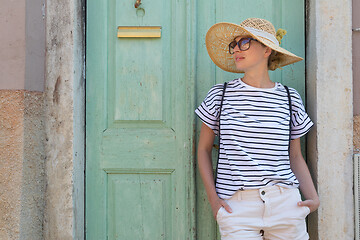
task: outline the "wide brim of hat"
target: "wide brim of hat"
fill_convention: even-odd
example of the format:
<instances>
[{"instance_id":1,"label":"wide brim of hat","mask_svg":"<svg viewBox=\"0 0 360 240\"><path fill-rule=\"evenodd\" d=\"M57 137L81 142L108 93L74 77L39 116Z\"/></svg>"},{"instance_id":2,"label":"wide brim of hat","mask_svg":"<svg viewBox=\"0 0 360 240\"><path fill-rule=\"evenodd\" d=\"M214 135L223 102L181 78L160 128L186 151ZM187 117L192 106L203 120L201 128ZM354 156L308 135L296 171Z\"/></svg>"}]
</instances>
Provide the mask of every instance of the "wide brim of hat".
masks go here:
<instances>
[{"instance_id":1,"label":"wide brim of hat","mask_svg":"<svg viewBox=\"0 0 360 240\"><path fill-rule=\"evenodd\" d=\"M276 54L278 64L277 67L281 67L303 60L303 58L299 57L292 53L277 45L271 41L263 37L257 36L246 30L246 29L239 25L231 23L222 22L214 25L209 29L206 35L205 41L207 50L210 57L215 64L222 69L229 72L238 73L244 73L237 69L232 55L229 52L229 43L233 41L236 37L243 36L250 36L255 39L274 50L277 51L277 56Z\"/></svg>"}]
</instances>

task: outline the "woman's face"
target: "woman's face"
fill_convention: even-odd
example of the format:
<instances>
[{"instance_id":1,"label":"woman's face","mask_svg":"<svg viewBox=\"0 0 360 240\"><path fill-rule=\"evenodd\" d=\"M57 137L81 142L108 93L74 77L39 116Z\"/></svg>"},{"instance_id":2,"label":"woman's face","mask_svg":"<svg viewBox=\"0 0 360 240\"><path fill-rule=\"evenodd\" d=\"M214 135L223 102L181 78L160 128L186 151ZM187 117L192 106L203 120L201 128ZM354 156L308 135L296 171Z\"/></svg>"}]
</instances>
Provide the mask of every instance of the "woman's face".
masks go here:
<instances>
[{"instance_id":1,"label":"woman's face","mask_svg":"<svg viewBox=\"0 0 360 240\"><path fill-rule=\"evenodd\" d=\"M248 49L244 51L240 50L238 46L236 45L233 49L233 53L234 51L233 57L235 64L237 68L238 69L244 72L246 72L252 69L256 69L259 70L259 68L264 68L264 70L267 70L268 62L268 58L271 53L271 49L258 42L255 40L249 40L251 41L247 44L251 44L250 45ZM239 37L235 38L235 41L239 41L241 38L245 38L248 36L241 36L243 37Z\"/></svg>"}]
</instances>

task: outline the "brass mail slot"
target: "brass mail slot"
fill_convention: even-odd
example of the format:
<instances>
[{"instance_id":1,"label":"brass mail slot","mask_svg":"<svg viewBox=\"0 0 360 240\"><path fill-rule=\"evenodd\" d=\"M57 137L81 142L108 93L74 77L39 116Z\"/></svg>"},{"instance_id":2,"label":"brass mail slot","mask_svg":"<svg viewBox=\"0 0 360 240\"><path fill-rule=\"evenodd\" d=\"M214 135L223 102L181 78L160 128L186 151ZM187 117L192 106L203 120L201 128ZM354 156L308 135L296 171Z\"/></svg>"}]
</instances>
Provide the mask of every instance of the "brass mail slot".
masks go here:
<instances>
[{"instance_id":1,"label":"brass mail slot","mask_svg":"<svg viewBox=\"0 0 360 240\"><path fill-rule=\"evenodd\" d=\"M145 38L143 37L152 38L157 38L161 37L161 27L159 26L140 26L136 27L124 26L119 26L118 28L118 32L117 37L122 38L135 38L140 37Z\"/></svg>"}]
</instances>

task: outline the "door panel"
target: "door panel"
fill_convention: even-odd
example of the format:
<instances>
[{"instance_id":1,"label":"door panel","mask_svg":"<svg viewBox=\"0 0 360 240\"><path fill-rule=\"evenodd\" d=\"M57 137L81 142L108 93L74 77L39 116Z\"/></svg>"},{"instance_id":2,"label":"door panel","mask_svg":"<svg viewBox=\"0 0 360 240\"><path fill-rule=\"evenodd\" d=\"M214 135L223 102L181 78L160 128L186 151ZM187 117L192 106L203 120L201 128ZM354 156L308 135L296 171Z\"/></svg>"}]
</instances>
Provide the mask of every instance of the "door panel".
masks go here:
<instances>
[{"instance_id":1,"label":"door panel","mask_svg":"<svg viewBox=\"0 0 360 240\"><path fill-rule=\"evenodd\" d=\"M139 10L134 8L135 1L130 0L88 1L87 54L87 91L86 136L87 150L86 181L86 239L189 239L193 234L191 219L190 201L194 201L193 189L191 185L194 181L191 172L192 147L191 126L192 118L186 111L189 105L194 105L187 96L189 80L186 76L186 26L185 3L179 1L143 0ZM117 30L118 26L161 26L161 38L117 38Z\"/></svg>"},{"instance_id":2,"label":"door panel","mask_svg":"<svg viewBox=\"0 0 360 240\"><path fill-rule=\"evenodd\" d=\"M252 17L264 18L272 22L276 29L282 28L288 31L282 41L281 46L297 55L304 57L305 53L304 22L304 0L291 1L281 0L259 0L255 1L249 0L198 0L197 43L197 54L196 106L200 105L209 90L214 84L232 80L242 76L242 74L227 73L214 65L207 53L205 43L205 37L208 29L214 24L218 22L225 22L240 23L247 18ZM198 171L197 170L196 181L196 202L197 240L220 239L216 223L213 218L211 208L208 203L206 194ZM305 100L305 63L303 61L293 65L287 66L270 73L270 78L275 81L288 85L297 89ZM197 133L195 142L197 142L201 125L201 121L196 118L196 125ZM214 170L218 153L214 151L212 156Z\"/></svg>"},{"instance_id":3,"label":"door panel","mask_svg":"<svg viewBox=\"0 0 360 240\"><path fill-rule=\"evenodd\" d=\"M165 126L161 125L166 123L169 128L171 114L170 109L171 100L169 99L172 85L169 59L171 58L170 43L170 37L172 33L171 18L171 1L154 0L150 1L143 1L139 8L135 10L133 1L113 1L109 2L109 30L108 35L113 36L117 26L161 26L162 30L161 38L109 38L109 78L114 80L109 82L109 108L110 124L114 124L118 127L125 126L122 124L131 124L125 127L132 126L138 128L139 124L146 128L150 125Z\"/></svg>"},{"instance_id":4,"label":"door panel","mask_svg":"<svg viewBox=\"0 0 360 240\"><path fill-rule=\"evenodd\" d=\"M108 180L108 231L109 239L167 239L171 234L171 201L167 198L171 195L171 177L172 171L165 171L156 173L148 172L137 172L129 173L129 171L124 170L120 171L114 171L113 175L109 171Z\"/></svg>"}]
</instances>

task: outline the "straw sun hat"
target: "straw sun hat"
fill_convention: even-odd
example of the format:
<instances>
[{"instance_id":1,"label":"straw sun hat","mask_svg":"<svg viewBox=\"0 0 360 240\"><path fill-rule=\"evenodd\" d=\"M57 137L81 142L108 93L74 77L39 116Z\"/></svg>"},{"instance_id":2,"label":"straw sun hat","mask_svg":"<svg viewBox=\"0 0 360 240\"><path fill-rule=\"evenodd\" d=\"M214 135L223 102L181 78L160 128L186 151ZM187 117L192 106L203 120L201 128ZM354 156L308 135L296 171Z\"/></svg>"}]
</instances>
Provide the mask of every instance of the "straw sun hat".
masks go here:
<instances>
[{"instance_id":1,"label":"straw sun hat","mask_svg":"<svg viewBox=\"0 0 360 240\"><path fill-rule=\"evenodd\" d=\"M229 43L233 41L236 37L243 36L249 36L255 39L274 50L270 57L269 69L272 70L303 60L302 58L295 55L281 47L276 37L276 32L274 26L267 20L256 18L248 18L239 25L231 23L218 23L212 26L208 31L206 35L206 45L209 56L216 65L225 71L237 73L242 73L236 67L233 57L229 52Z\"/></svg>"}]
</instances>

